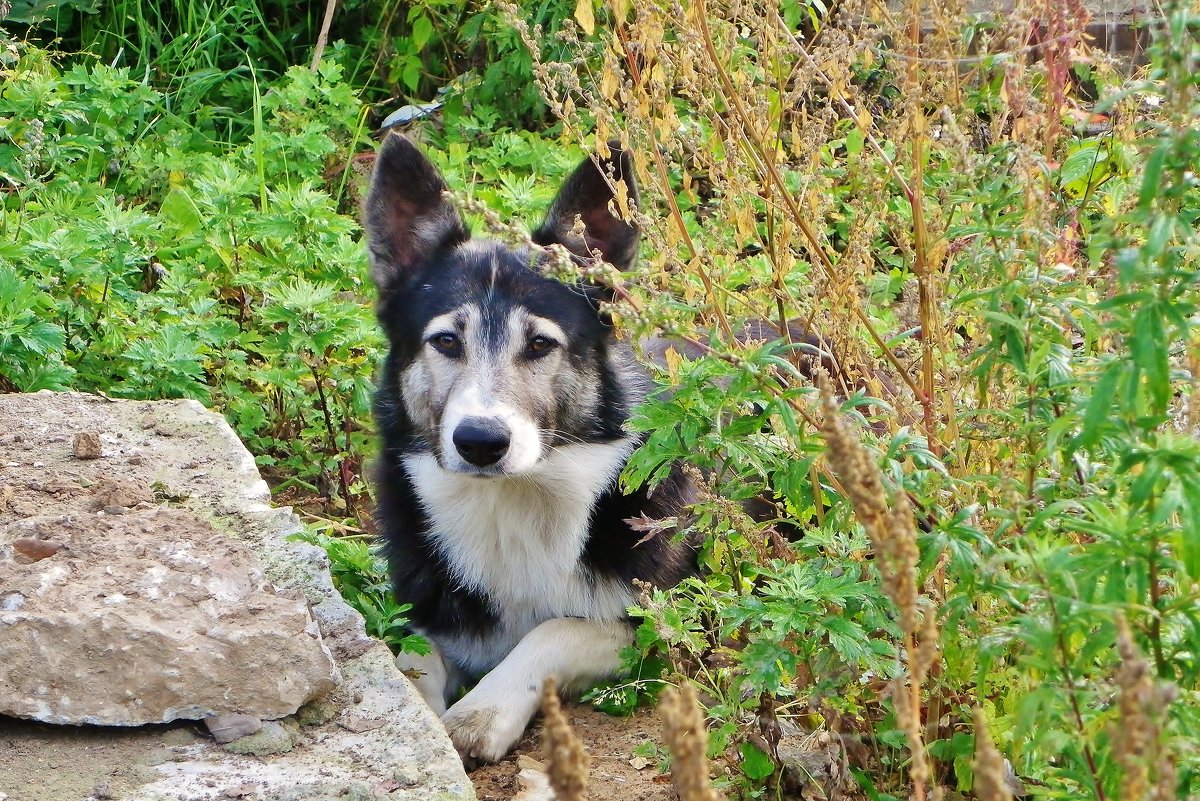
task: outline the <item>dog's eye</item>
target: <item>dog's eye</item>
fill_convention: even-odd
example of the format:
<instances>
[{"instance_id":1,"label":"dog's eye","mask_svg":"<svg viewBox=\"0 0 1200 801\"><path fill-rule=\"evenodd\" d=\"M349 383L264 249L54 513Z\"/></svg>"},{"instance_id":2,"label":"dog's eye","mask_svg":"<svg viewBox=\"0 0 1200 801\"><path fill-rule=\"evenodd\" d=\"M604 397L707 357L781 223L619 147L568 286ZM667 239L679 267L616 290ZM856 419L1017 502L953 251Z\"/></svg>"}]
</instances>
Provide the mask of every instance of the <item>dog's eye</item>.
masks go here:
<instances>
[{"instance_id":1,"label":"dog's eye","mask_svg":"<svg viewBox=\"0 0 1200 801\"><path fill-rule=\"evenodd\" d=\"M527 348L530 355L541 355L548 352L557 346L557 342L550 338L542 335L538 335L533 337L529 340Z\"/></svg>"},{"instance_id":2,"label":"dog's eye","mask_svg":"<svg viewBox=\"0 0 1200 801\"><path fill-rule=\"evenodd\" d=\"M433 347L444 355L455 358L462 355L462 343L458 336L452 333L447 332L434 335L428 341Z\"/></svg>"}]
</instances>

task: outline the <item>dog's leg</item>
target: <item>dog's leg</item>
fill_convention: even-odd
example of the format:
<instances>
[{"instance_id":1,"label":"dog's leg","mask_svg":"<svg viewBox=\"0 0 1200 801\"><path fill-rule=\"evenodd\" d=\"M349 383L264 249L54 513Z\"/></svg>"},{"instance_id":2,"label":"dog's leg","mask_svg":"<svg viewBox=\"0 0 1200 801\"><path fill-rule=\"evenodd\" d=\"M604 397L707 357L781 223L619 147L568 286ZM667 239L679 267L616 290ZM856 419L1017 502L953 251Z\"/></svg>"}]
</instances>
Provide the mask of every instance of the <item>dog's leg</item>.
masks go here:
<instances>
[{"instance_id":1,"label":"dog's leg","mask_svg":"<svg viewBox=\"0 0 1200 801\"><path fill-rule=\"evenodd\" d=\"M563 689L578 689L587 683L617 673L620 667L619 650L632 642L632 630L626 622L614 621L607 622L576 618L556 618L541 624L524 637L507 657L446 713L442 719L456 747L464 757L493 762L503 757L519 739L538 708L542 686L546 678L554 675Z\"/></svg>"},{"instance_id":2,"label":"dog's leg","mask_svg":"<svg viewBox=\"0 0 1200 801\"><path fill-rule=\"evenodd\" d=\"M447 664L436 644L427 638L431 651L425 655L403 652L395 658L397 667L408 676L429 707L440 717L446 712L446 699L451 692L457 689L461 680L460 672L452 665Z\"/></svg>"}]
</instances>

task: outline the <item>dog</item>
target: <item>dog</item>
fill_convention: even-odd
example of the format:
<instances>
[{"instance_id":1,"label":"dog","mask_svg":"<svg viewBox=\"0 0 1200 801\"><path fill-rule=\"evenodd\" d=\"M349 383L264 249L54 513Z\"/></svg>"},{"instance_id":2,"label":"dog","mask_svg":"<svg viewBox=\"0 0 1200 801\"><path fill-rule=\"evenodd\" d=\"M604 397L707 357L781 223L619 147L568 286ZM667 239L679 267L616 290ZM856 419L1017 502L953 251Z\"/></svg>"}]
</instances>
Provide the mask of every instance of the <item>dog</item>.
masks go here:
<instances>
[{"instance_id":1,"label":"dog","mask_svg":"<svg viewBox=\"0 0 1200 801\"><path fill-rule=\"evenodd\" d=\"M363 216L372 274L378 293L377 316L391 346L379 382L374 413L383 444L377 471L377 521L385 539L396 599L411 605L410 623L432 646L428 656L402 654L398 659L467 762L496 762L513 748L538 708L542 684L551 675L568 691L619 673L621 648L633 642L628 608L636 601L635 579L670 587L697 569L695 545L665 532L649 537L630 523L637 519L682 519L694 489L677 465L655 489L622 493L617 478L642 438L626 429L630 416L652 386L604 310L613 290L589 281L562 282L545 274L554 258L546 247L560 244L583 267L601 260L624 272L635 260L639 234L636 226L616 215L615 182L624 182L631 205L638 200L630 155L614 142L607 157L587 157L566 180L528 247L512 247L490 239L472 238L437 168L412 142L391 133L378 152ZM451 703L462 688L477 680L472 689Z\"/></svg>"}]
</instances>

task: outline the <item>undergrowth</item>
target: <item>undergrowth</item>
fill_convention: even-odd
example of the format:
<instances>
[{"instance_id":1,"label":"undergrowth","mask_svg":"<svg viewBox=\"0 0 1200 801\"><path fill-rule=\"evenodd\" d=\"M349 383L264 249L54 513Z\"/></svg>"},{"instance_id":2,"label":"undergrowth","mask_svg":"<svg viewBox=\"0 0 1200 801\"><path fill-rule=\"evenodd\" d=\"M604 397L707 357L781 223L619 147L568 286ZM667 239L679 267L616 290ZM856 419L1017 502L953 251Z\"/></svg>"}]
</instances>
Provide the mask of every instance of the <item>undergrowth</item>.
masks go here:
<instances>
[{"instance_id":1,"label":"undergrowth","mask_svg":"<svg viewBox=\"0 0 1200 801\"><path fill-rule=\"evenodd\" d=\"M672 459L704 470L707 497L694 524L707 538L705 577L643 598L638 648L668 656L675 677L694 677L705 690L713 741L729 789L745 797L782 793L781 724L840 734L862 793L922 798L973 788L976 719L984 721L1024 793L1075 798L1187 797L1199 791L1200 470L1195 389L1200 141L1196 10L1176 4L1155 27L1150 65L1128 77L1085 41L1082 6L1025 2L1007 18L973 23L952 3L931 8L922 33L920 4L889 14L873 4L845 3L808 31L777 8L711 0L689 4L613 2L573 63L540 58L537 74L551 107L578 141L619 136L633 155L647 204L638 218L649 244L616 309L631 330L663 330L678 339L663 378L672 388L644 407L638 424L650 438L625 471L626 482L654 481ZM820 405L811 379L817 363L829 371L841 405ZM775 520L756 522L735 502L764 495L776 501ZM595 37L605 45L603 71L580 84ZM541 35L511 6L509 16L537 54ZM1126 673L1140 675L1142 701L1130 702Z\"/></svg>"},{"instance_id":2,"label":"undergrowth","mask_svg":"<svg viewBox=\"0 0 1200 801\"><path fill-rule=\"evenodd\" d=\"M22 2L14 5L0 35L0 392L75 388L134 398L193 397L225 413L282 495L327 518L306 538L331 554L338 586L392 646L414 648L378 557L368 548L371 381L384 347L374 323L356 210L377 120L400 103L441 99L440 116L415 127L449 180L507 218L535 220L582 151L617 136L634 155L644 202L637 218L647 242L639 269L623 278L615 311L627 336L671 336L658 394L636 420L649 437L623 476L628 485L654 480L677 458L694 467L704 495L691 524L705 537L704 573L674 589L645 591L630 678L594 692L601 707L625 712L672 683L694 682L706 709L716 786L743 799L795 794L781 746L799 733L831 732L856 782L823 790L874 799L1022 793L1055 798L1190 798L1200 793L1200 411L1194 401L1200 353L1196 337L1200 143L1200 17L1182 4L1163 12L1148 65L1132 70L1087 47L1077 4L1023 1L1004 19L972 20L953 2L898 13L868 3L554 2L497 8L436 1L340 4L324 61L309 67L324 4Z\"/></svg>"},{"instance_id":3,"label":"undergrowth","mask_svg":"<svg viewBox=\"0 0 1200 801\"><path fill-rule=\"evenodd\" d=\"M358 194L371 165L362 104L334 57L314 71L299 65L257 91L246 114L250 128L242 138L228 138L212 121L225 111L207 104L184 118L173 113L169 94L129 68L107 66L92 60L66 61L50 51L10 43L0 103L0 391L79 388L128 398L191 397L223 412L280 490L293 489L298 497L317 497L334 516L370 516L363 464L371 443L370 403L383 340L375 325L357 212ZM464 120L458 141L447 144L442 161L447 175L464 184L480 180L479 199L500 210L529 215L549 201L549 188L533 172L562 174L579 154L521 132L496 132L482 148L467 145L483 124Z\"/></svg>"},{"instance_id":4,"label":"undergrowth","mask_svg":"<svg viewBox=\"0 0 1200 801\"><path fill-rule=\"evenodd\" d=\"M163 91L163 106L179 117L199 113L210 117L226 136L245 136L253 121L246 113L260 85L278 80L293 66L310 64L325 18L332 4L328 41L334 43L347 80L369 102L382 104L376 122L401 102L442 102L450 113L460 114L469 106L471 116L490 127L531 125L543 122L547 112L532 78L532 59L514 31L486 5L466 4L449 0L344 0L337 2L175 0L159 3L86 0L12 0L5 27L42 45L54 42L65 52L85 51L109 66L128 67ZM575 9L575 0L545 0L528 6L530 17L546 27L548 48L557 53L565 52L552 36Z\"/></svg>"}]
</instances>

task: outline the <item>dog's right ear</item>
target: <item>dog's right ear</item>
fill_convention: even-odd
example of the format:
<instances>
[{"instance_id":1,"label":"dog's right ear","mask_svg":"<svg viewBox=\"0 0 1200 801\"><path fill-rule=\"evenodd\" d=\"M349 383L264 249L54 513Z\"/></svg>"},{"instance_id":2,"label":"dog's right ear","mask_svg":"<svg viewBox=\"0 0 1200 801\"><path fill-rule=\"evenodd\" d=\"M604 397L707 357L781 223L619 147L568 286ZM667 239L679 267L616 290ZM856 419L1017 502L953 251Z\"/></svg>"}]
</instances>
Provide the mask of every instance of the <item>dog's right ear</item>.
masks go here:
<instances>
[{"instance_id":1,"label":"dog's right ear","mask_svg":"<svg viewBox=\"0 0 1200 801\"><path fill-rule=\"evenodd\" d=\"M376 158L370 190L366 201L364 222L373 279L382 293L403 284L420 265L440 249L465 241L470 234L457 209L442 195L448 187L437 169L417 147L402 135L391 134L384 140Z\"/></svg>"}]
</instances>

